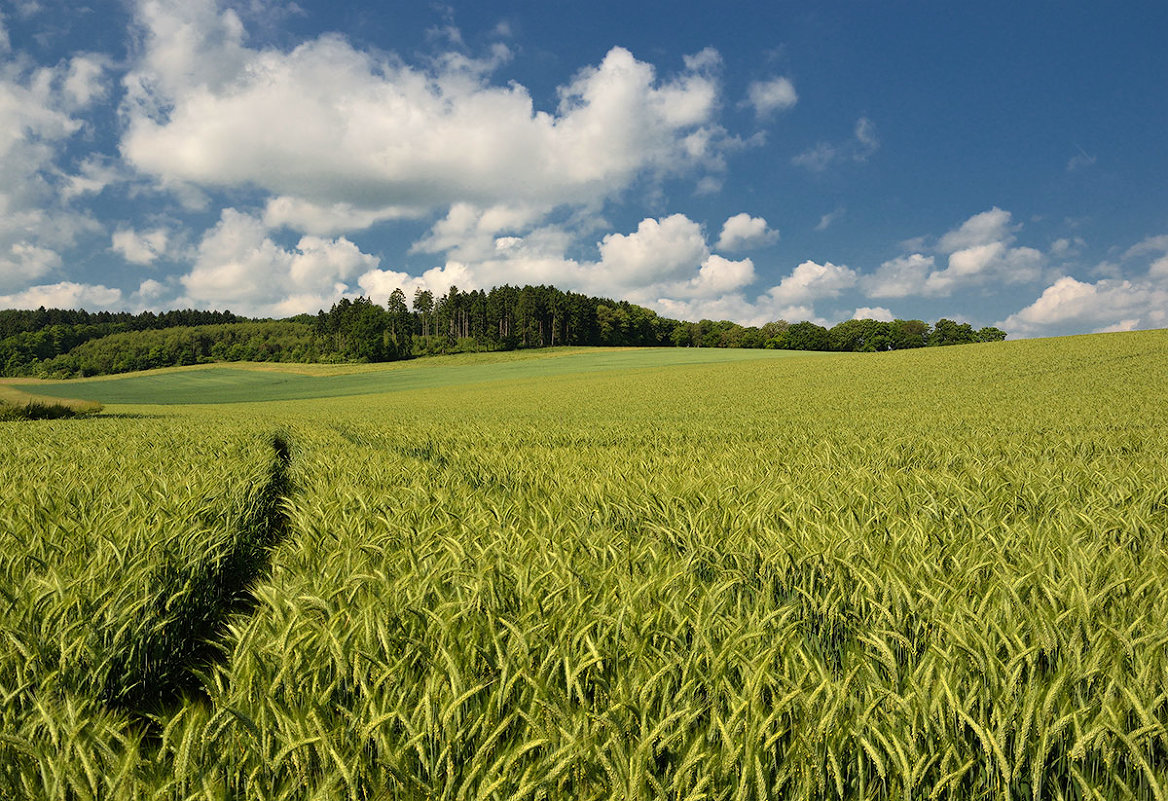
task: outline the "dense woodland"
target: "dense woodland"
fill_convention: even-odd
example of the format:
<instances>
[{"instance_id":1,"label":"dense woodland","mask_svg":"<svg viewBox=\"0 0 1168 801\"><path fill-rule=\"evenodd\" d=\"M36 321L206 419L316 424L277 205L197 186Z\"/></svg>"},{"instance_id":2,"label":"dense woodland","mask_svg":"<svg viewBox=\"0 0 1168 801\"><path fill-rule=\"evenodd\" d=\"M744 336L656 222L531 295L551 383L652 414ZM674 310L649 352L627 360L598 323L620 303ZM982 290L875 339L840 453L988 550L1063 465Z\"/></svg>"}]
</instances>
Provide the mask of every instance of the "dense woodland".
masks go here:
<instances>
[{"instance_id":1,"label":"dense woodland","mask_svg":"<svg viewBox=\"0 0 1168 801\"><path fill-rule=\"evenodd\" d=\"M298 362L391 361L441 353L507 350L565 345L755 348L832 351L882 351L1002 340L1006 332L942 319L932 325L920 320L847 320L829 329L806 321L792 324L781 320L754 328L727 321L679 322L633 304L564 291L548 286L501 287L463 292L452 286L442 297L419 289L410 300L399 288L382 305L369 298L344 299L316 315L300 315L284 320L252 320L231 313L188 310L138 314L45 309L0 311L0 373L6 376L74 377L118 373L162 367L222 361L275 361Z\"/></svg>"}]
</instances>

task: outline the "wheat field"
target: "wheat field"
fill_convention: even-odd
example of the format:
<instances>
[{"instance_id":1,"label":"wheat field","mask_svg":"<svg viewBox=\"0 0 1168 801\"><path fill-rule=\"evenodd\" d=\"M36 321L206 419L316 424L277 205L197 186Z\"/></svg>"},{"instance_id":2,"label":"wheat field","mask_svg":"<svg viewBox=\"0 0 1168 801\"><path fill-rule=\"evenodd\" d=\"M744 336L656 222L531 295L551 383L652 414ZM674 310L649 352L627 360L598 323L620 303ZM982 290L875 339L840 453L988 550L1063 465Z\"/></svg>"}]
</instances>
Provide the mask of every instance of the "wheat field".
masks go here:
<instances>
[{"instance_id":1,"label":"wheat field","mask_svg":"<svg viewBox=\"0 0 1168 801\"><path fill-rule=\"evenodd\" d=\"M1168 403L1168 331L901 351L574 372L526 370L515 378L343 397L222 405L109 405L97 418L0 424L0 797L22 799L1164 799L1168 793Z\"/></svg>"}]
</instances>

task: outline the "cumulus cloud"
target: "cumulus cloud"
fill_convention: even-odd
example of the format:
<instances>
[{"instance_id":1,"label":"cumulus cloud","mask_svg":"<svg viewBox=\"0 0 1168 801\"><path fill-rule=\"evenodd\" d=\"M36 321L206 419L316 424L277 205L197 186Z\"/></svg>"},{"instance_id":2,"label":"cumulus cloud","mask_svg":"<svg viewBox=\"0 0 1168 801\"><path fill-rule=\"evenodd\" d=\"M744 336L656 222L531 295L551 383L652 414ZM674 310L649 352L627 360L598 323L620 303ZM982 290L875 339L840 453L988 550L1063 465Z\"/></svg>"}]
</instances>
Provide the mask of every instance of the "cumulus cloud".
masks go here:
<instances>
[{"instance_id":1,"label":"cumulus cloud","mask_svg":"<svg viewBox=\"0 0 1168 801\"><path fill-rule=\"evenodd\" d=\"M882 307L858 307L852 315L852 319L862 320L863 319L870 319L880 321L890 322L895 319L894 315L888 308Z\"/></svg>"},{"instance_id":2,"label":"cumulus cloud","mask_svg":"<svg viewBox=\"0 0 1168 801\"><path fill-rule=\"evenodd\" d=\"M674 290L673 294L683 297L714 298L741 288L752 283L755 279L754 266L750 259L730 260L713 253L702 263L697 276Z\"/></svg>"},{"instance_id":3,"label":"cumulus cloud","mask_svg":"<svg viewBox=\"0 0 1168 801\"><path fill-rule=\"evenodd\" d=\"M753 264L747 259L740 262L729 262L715 255L710 257L709 267L703 265L702 274L709 272L722 276L726 279L707 285L716 290L704 295L688 296L676 286L670 287L671 294L664 294L652 299L640 298L636 300L670 317L688 320L711 319L728 319L755 326L781 319L793 322L806 320L825 325L830 321L817 314L814 305L817 300L838 297L842 291L854 285L857 275L849 268L828 263L822 265L808 261L799 265L777 285L761 293L748 293L747 289L754 281Z\"/></svg>"},{"instance_id":4,"label":"cumulus cloud","mask_svg":"<svg viewBox=\"0 0 1168 801\"><path fill-rule=\"evenodd\" d=\"M607 234L599 244L600 262L589 271L589 280L593 285L615 289L642 287L685 278L703 262L709 253L701 226L682 214L675 214L658 220L650 218L641 221L636 231L629 234Z\"/></svg>"},{"instance_id":5,"label":"cumulus cloud","mask_svg":"<svg viewBox=\"0 0 1168 801\"><path fill-rule=\"evenodd\" d=\"M43 306L47 308L78 309L95 310L119 308L122 300L122 292L118 289L66 281L54 284L34 286L11 295L0 295L0 308L14 308L33 309Z\"/></svg>"},{"instance_id":6,"label":"cumulus cloud","mask_svg":"<svg viewBox=\"0 0 1168 801\"><path fill-rule=\"evenodd\" d=\"M539 213L531 207L503 204L482 208L469 203L455 203L444 217L435 223L428 234L412 246L412 251L432 253L446 252L450 258L462 261L487 259L492 257L497 249L497 237L504 233L516 234L527 228L539 217Z\"/></svg>"},{"instance_id":7,"label":"cumulus cloud","mask_svg":"<svg viewBox=\"0 0 1168 801\"><path fill-rule=\"evenodd\" d=\"M747 103L754 108L756 115L761 118L765 118L777 112L786 110L794 106L797 102L798 97L792 81L785 77L776 77L766 81L757 81L750 84L747 94Z\"/></svg>"},{"instance_id":8,"label":"cumulus cloud","mask_svg":"<svg viewBox=\"0 0 1168 801\"><path fill-rule=\"evenodd\" d=\"M161 282L154 279L146 279L140 283L139 288L135 295L139 299L142 304L147 305L162 298L167 292L167 286Z\"/></svg>"},{"instance_id":9,"label":"cumulus cloud","mask_svg":"<svg viewBox=\"0 0 1168 801\"><path fill-rule=\"evenodd\" d=\"M412 299L414 292L419 289L430 291L436 295L445 294L453 285L463 290L486 288L468 266L455 262L450 262L445 265L427 270L419 276L413 276L405 272L390 270L375 269L367 271L358 278L358 284L362 293L384 304L387 297L397 288L402 289L408 299Z\"/></svg>"},{"instance_id":10,"label":"cumulus cloud","mask_svg":"<svg viewBox=\"0 0 1168 801\"><path fill-rule=\"evenodd\" d=\"M886 261L873 273L863 279L864 288L872 297L947 296L960 288L989 284L1020 284L1039 280L1046 262L1045 254L1033 248L1014 245L1016 232L1021 227L1014 224L1010 212L995 207L990 210L974 215L939 239L935 249L939 255L946 258L946 266L939 269L935 256L921 253L910 253ZM922 246L923 242L918 240L908 244Z\"/></svg>"},{"instance_id":11,"label":"cumulus cloud","mask_svg":"<svg viewBox=\"0 0 1168 801\"><path fill-rule=\"evenodd\" d=\"M1090 272L1104 277L1092 282L1065 275L1052 282L1034 302L1006 318L1000 325L1023 336L1068 333L1085 329L1106 332L1168 327L1168 235L1150 236L1127 249L1122 256L1125 265L1104 263Z\"/></svg>"},{"instance_id":12,"label":"cumulus cloud","mask_svg":"<svg viewBox=\"0 0 1168 801\"><path fill-rule=\"evenodd\" d=\"M593 204L624 189L640 174L671 172L718 162L721 130L712 122L719 92L706 56L696 57L681 74L665 78L621 47L611 49L599 64L583 69L559 89L556 109L539 111L524 86L491 84L492 63L460 58L438 59L435 68L423 71L391 58L360 51L338 36L325 35L287 51L248 48L241 21L232 10L219 11L210 0L190 2L151 0L140 9L144 56L127 79L126 130L120 148L128 163L166 185L218 187L256 186L279 199L265 215L270 223L301 225L311 216L305 210L327 210L319 234L366 226L372 221L465 203L483 207L519 203L547 210L561 204Z\"/></svg>"},{"instance_id":13,"label":"cumulus cloud","mask_svg":"<svg viewBox=\"0 0 1168 801\"><path fill-rule=\"evenodd\" d=\"M262 222L256 217L228 208L223 211L219 223L202 236L193 268L179 279L186 293L183 300L199 307L226 307L252 314L285 316L327 307L349 291L348 281L378 266L379 258L360 251L354 243L343 237L331 240L309 235L304 235L292 249L285 249L272 240Z\"/></svg>"},{"instance_id":14,"label":"cumulus cloud","mask_svg":"<svg viewBox=\"0 0 1168 801\"><path fill-rule=\"evenodd\" d=\"M1060 333L1088 328L1101 331L1127 330L1168 326L1168 288L1164 282L1105 279L1092 283L1080 281L1065 275L1046 288L1035 301L997 325L1021 336Z\"/></svg>"},{"instance_id":15,"label":"cumulus cloud","mask_svg":"<svg viewBox=\"0 0 1168 801\"><path fill-rule=\"evenodd\" d=\"M128 262L141 265L149 265L165 254L170 237L169 233L166 229L158 228L141 232L137 232L130 228L118 228L111 237L111 249L122 256Z\"/></svg>"},{"instance_id":16,"label":"cumulus cloud","mask_svg":"<svg viewBox=\"0 0 1168 801\"><path fill-rule=\"evenodd\" d=\"M1012 224L1011 213L994 206L992 209L974 215L964 222L957 228L948 232L939 239L938 246L939 250L948 253L1003 241L1010 239L1019 227Z\"/></svg>"},{"instance_id":17,"label":"cumulus cloud","mask_svg":"<svg viewBox=\"0 0 1168 801\"><path fill-rule=\"evenodd\" d=\"M904 297L921 293L928 276L936 269L934 257L915 253L887 260L872 274L865 276L863 284L868 294L877 297Z\"/></svg>"},{"instance_id":18,"label":"cumulus cloud","mask_svg":"<svg viewBox=\"0 0 1168 801\"><path fill-rule=\"evenodd\" d=\"M766 220L762 217L753 217L746 213L740 213L727 219L723 225L716 247L721 250L735 251L764 246L773 243L779 239L779 231L769 228Z\"/></svg>"},{"instance_id":19,"label":"cumulus cloud","mask_svg":"<svg viewBox=\"0 0 1168 801\"><path fill-rule=\"evenodd\" d=\"M808 260L800 264L774 288L768 293L775 303L781 306L804 304L818 299L838 296L842 290L852 287L857 283L857 273L848 267L827 262L821 264Z\"/></svg>"},{"instance_id":20,"label":"cumulus cloud","mask_svg":"<svg viewBox=\"0 0 1168 801\"><path fill-rule=\"evenodd\" d=\"M926 280L921 294L944 296L961 287L995 281L1008 284L1027 283L1039 279L1045 259L1040 251L1027 247L1010 247L1006 242L994 242L964 249L950 254L947 268L930 274Z\"/></svg>"}]
</instances>

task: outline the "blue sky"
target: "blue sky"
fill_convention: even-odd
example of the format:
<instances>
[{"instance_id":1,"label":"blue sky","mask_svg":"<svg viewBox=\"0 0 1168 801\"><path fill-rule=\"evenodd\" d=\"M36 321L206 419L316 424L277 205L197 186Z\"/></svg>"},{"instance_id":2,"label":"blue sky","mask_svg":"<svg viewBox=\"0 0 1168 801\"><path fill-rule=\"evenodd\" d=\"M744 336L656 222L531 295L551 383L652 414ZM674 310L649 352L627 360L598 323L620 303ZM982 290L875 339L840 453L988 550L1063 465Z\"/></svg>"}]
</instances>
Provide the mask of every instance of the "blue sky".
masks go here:
<instances>
[{"instance_id":1,"label":"blue sky","mask_svg":"<svg viewBox=\"0 0 1168 801\"><path fill-rule=\"evenodd\" d=\"M50 306L102 309L228 308L238 313L281 316L327 307L341 296L369 295L383 304L390 291L540 283L638 302L675 318L836 322L855 316L958 319L1005 328L1015 337L1168 327L1168 11L1166 3L1013 2L635 3L624 2L398 3L133 0L80 4L43 0L0 2L0 308Z\"/></svg>"}]
</instances>

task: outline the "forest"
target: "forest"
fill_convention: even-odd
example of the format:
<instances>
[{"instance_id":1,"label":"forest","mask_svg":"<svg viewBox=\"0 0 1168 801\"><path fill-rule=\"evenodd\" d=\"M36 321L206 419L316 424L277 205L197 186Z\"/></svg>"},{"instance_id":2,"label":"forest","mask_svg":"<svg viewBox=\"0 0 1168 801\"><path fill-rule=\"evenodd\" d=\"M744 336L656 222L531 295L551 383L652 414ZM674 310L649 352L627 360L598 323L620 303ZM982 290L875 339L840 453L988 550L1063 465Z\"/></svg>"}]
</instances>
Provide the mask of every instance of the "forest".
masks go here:
<instances>
[{"instance_id":1,"label":"forest","mask_svg":"<svg viewBox=\"0 0 1168 801\"><path fill-rule=\"evenodd\" d=\"M565 291L549 286L504 286L464 292L453 286L442 296L419 288L410 299L397 288L382 305L371 298L342 299L329 309L281 320L244 318L229 312L186 310L139 314L49 309L0 311L0 374L5 376L82 377L219 361L358 362L392 361L436 354L550 347L565 345L592 346L756 348L853 352L872 352L1003 340L1007 333L995 327L977 328L944 318L931 325L921 320L847 320L829 328L807 321L792 323L782 320L747 327L731 321L678 321L634 304Z\"/></svg>"}]
</instances>

